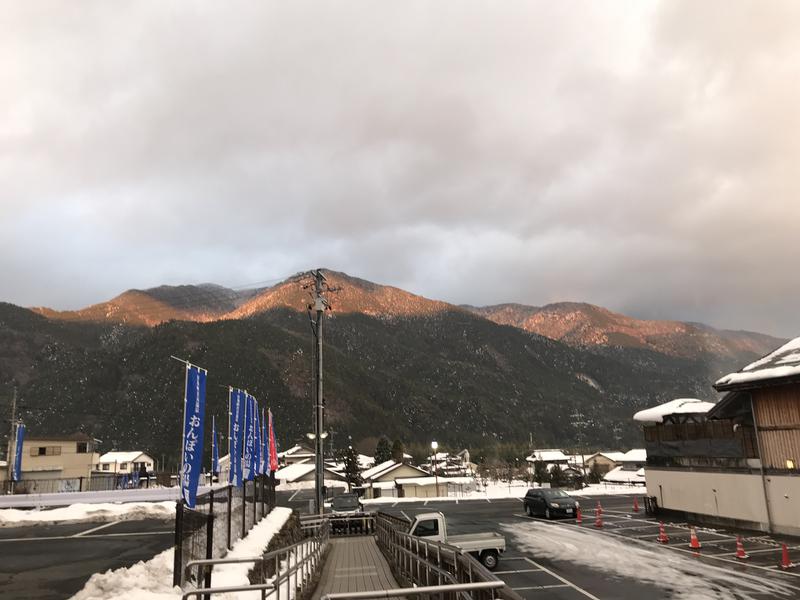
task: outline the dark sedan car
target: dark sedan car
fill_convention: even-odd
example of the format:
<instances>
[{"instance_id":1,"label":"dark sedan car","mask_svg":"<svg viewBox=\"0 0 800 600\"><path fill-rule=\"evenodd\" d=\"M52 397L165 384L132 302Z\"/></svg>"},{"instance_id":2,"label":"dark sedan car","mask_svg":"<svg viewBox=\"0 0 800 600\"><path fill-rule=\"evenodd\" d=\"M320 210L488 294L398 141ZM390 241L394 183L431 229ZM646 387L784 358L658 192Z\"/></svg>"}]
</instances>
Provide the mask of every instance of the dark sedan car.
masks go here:
<instances>
[{"instance_id":1,"label":"dark sedan car","mask_svg":"<svg viewBox=\"0 0 800 600\"><path fill-rule=\"evenodd\" d=\"M542 516L548 519L559 517L575 517L579 503L561 489L553 488L533 488L528 490L523 500L525 511L530 516Z\"/></svg>"}]
</instances>

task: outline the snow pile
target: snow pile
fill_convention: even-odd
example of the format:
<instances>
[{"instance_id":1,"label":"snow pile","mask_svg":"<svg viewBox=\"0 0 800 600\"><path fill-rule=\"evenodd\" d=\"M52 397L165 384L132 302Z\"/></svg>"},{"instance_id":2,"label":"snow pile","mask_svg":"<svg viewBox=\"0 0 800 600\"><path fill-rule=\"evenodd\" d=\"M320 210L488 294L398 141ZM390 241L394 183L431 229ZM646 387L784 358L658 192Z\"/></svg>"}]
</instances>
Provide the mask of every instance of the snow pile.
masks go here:
<instances>
[{"instance_id":1,"label":"snow pile","mask_svg":"<svg viewBox=\"0 0 800 600\"><path fill-rule=\"evenodd\" d=\"M122 568L92 575L83 588L70 600L174 600L181 597L181 591L179 587L172 587L172 583L174 560L174 549L169 549L144 562L139 562L130 567Z\"/></svg>"},{"instance_id":2,"label":"snow pile","mask_svg":"<svg viewBox=\"0 0 800 600\"><path fill-rule=\"evenodd\" d=\"M169 501L162 502L134 502L122 504L105 503L97 504L78 503L66 507L49 510L34 510L0 509L0 526L10 526L24 524L66 522L102 522L116 520L138 520L152 518L160 518L169 519L175 516L175 502Z\"/></svg>"},{"instance_id":3,"label":"snow pile","mask_svg":"<svg viewBox=\"0 0 800 600\"><path fill-rule=\"evenodd\" d=\"M702 401L698 399L690 398L683 398L670 401L652 408L639 411L633 415L633 419L638 422L657 423L662 423L665 416L676 414L704 414L714 407L714 403Z\"/></svg>"},{"instance_id":4,"label":"snow pile","mask_svg":"<svg viewBox=\"0 0 800 600\"><path fill-rule=\"evenodd\" d=\"M739 371L727 375L716 382L714 386L726 386L750 382L800 375L800 337L798 337L764 357L748 365Z\"/></svg>"},{"instance_id":5,"label":"snow pile","mask_svg":"<svg viewBox=\"0 0 800 600\"><path fill-rule=\"evenodd\" d=\"M261 555L274 535L278 533L292 514L292 509L284 507L276 507L264 519L251 529L247 536L237 542L232 550L227 554L225 558L245 558ZM226 587L251 585L247 576L252 567L252 563L236 563L215 566L212 575L212 587ZM261 599L261 592L240 592L217 596L228 600L238 600ZM287 589L281 589L280 597L289 598ZM286 567L282 564L282 570Z\"/></svg>"},{"instance_id":6,"label":"snow pile","mask_svg":"<svg viewBox=\"0 0 800 600\"><path fill-rule=\"evenodd\" d=\"M698 561L692 556L629 539L623 540L579 528L536 522L502 524L504 534L516 540L519 549L534 556L586 566L597 570L600 576L611 574L652 584L667 590L670 598L690 600L753 599L766 597L794 597L792 587L774 579L753 576L741 571L736 572Z\"/></svg>"},{"instance_id":7,"label":"snow pile","mask_svg":"<svg viewBox=\"0 0 800 600\"><path fill-rule=\"evenodd\" d=\"M174 556L174 549L169 549L144 562L139 562L130 567L122 568L92 575L83 588L70 600L174 600L181 597L180 587L172 587ZM273 509L264 519L251 529L246 537L237 541L226 557L233 558L242 558L261 555L274 535L282 528L292 513L291 508L279 507ZM221 565L213 570L212 587L249 585L247 574L251 567L251 563ZM241 592L213 596L223 600L248 600L262 597L260 592ZM288 589L281 589L281 596L287 598Z\"/></svg>"}]
</instances>

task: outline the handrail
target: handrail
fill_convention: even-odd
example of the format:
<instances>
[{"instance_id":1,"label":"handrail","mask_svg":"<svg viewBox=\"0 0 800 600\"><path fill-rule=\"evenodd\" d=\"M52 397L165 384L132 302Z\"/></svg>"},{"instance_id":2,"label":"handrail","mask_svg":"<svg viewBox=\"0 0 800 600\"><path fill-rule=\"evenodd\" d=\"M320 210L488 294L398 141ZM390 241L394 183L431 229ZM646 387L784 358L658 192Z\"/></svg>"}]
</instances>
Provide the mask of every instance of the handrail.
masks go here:
<instances>
[{"instance_id":1,"label":"handrail","mask_svg":"<svg viewBox=\"0 0 800 600\"><path fill-rule=\"evenodd\" d=\"M389 598L422 595L423 594L454 592L494 589L502 588L505 584L499 580L498 581L456 584L418 587L410 588L398 588L386 590L380 590L360 592L335 593L323 595L320 600L354 599L358 600L378 598Z\"/></svg>"},{"instance_id":2,"label":"handrail","mask_svg":"<svg viewBox=\"0 0 800 600\"><path fill-rule=\"evenodd\" d=\"M198 597L205 594L220 593L225 593L243 591L262 591L262 599L266 598L265 592L268 590L274 590L275 588L274 584L270 583L264 584L254 584L246 586L236 586L212 588L200 588L184 592L181 597L184 600L193 596Z\"/></svg>"}]
</instances>

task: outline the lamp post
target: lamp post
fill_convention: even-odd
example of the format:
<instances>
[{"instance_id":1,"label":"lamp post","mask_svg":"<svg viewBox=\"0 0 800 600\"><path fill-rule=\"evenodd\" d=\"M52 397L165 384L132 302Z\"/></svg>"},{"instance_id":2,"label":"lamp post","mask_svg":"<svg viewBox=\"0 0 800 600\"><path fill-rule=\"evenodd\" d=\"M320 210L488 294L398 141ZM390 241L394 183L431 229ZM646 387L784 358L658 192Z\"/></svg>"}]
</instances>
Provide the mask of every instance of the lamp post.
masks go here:
<instances>
[{"instance_id":1,"label":"lamp post","mask_svg":"<svg viewBox=\"0 0 800 600\"><path fill-rule=\"evenodd\" d=\"M319 515L324 514L324 500L326 493L324 482L324 469L322 461L322 456L321 447L325 440L328 436L328 432L322 432L319 436L319 444L315 443L315 447L319 447L320 451L317 454L318 465L317 469L317 478L319 482L319 489L317 495L316 508ZM307 433L306 436L311 441L316 441L317 437L316 433Z\"/></svg>"},{"instance_id":2,"label":"lamp post","mask_svg":"<svg viewBox=\"0 0 800 600\"><path fill-rule=\"evenodd\" d=\"M431 467L434 473L435 478L436 492L436 496L439 497L438 473L437 473L435 464L437 451L438 447L438 443L435 441L431 441L432 456L431 463Z\"/></svg>"}]
</instances>

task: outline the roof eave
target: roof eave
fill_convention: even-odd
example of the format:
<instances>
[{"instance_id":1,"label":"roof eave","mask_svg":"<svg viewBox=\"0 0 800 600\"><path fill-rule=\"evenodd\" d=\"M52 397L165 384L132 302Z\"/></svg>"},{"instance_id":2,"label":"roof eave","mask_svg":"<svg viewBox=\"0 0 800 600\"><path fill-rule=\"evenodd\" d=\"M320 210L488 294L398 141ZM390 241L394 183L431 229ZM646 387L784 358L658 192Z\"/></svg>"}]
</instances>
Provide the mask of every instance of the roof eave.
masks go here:
<instances>
[{"instance_id":1,"label":"roof eave","mask_svg":"<svg viewBox=\"0 0 800 600\"><path fill-rule=\"evenodd\" d=\"M800 384L800 375L785 376L767 379L762 379L736 383L722 384L715 383L713 386L716 391L721 392L749 391L766 387L773 387L785 385Z\"/></svg>"}]
</instances>

